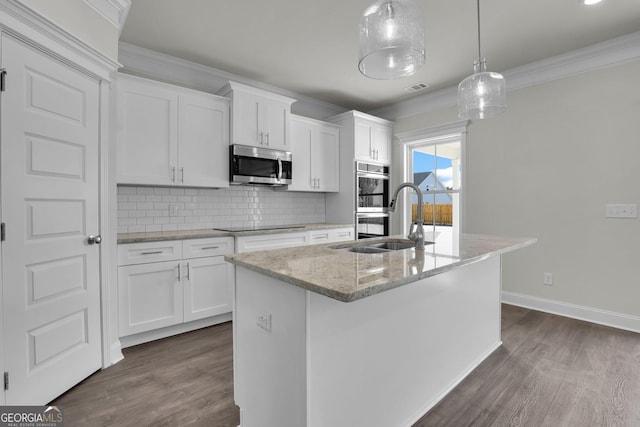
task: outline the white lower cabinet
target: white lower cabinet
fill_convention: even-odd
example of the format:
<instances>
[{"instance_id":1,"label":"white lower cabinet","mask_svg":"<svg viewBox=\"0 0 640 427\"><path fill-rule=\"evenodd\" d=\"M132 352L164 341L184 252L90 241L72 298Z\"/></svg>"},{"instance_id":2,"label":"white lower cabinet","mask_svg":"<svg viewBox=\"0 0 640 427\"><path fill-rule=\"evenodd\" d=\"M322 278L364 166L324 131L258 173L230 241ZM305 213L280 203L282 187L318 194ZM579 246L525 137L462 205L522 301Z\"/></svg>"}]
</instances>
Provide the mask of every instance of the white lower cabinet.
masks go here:
<instances>
[{"instance_id":1,"label":"white lower cabinet","mask_svg":"<svg viewBox=\"0 0 640 427\"><path fill-rule=\"evenodd\" d=\"M355 232L353 227L345 227L341 228L312 230L303 232L283 233L279 233L237 237L236 244L237 253L247 252L260 250L277 249L290 247L303 246L313 244L330 243L343 241L354 240Z\"/></svg>"},{"instance_id":2,"label":"white lower cabinet","mask_svg":"<svg viewBox=\"0 0 640 427\"><path fill-rule=\"evenodd\" d=\"M222 256L226 253L233 253L233 237L200 239L165 242L155 242L119 245L118 289L119 309L119 335L122 337L232 312L232 289L234 282L234 270L232 265L225 262Z\"/></svg>"}]
</instances>

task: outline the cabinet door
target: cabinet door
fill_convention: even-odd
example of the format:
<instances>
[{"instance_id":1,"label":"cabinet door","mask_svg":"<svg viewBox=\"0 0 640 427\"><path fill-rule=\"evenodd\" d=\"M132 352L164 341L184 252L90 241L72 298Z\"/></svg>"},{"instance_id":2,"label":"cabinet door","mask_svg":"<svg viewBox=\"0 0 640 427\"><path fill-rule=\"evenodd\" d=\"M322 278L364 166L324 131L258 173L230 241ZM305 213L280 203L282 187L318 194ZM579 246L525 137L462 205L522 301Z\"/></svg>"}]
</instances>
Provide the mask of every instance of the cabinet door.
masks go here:
<instances>
[{"instance_id":1,"label":"cabinet door","mask_svg":"<svg viewBox=\"0 0 640 427\"><path fill-rule=\"evenodd\" d=\"M250 93L234 91L233 95L232 110L232 127L231 136L233 144L237 144L253 146L261 146L260 133L260 97Z\"/></svg>"},{"instance_id":2,"label":"cabinet door","mask_svg":"<svg viewBox=\"0 0 640 427\"><path fill-rule=\"evenodd\" d=\"M118 267L119 330L121 336L125 336L181 323L183 319L183 299L182 280L180 279L181 269L178 262L169 261L163 262Z\"/></svg>"},{"instance_id":3,"label":"cabinet door","mask_svg":"<svg viewBox=\"0 0 640 427\"><path fill-rule=\"evenodd\" d=\"M181 94L179 98L179 111L178 180L180 184L192 186L217 187L228 187L229 177L228 173L229 139L229 127L228 104L223 101L209 95Z\"/></svg>"},{"instance_id":4,"label":"cabinet door","mask_svg":"<svg viewBox=\"0 0 640 427\"><path fill-rule=\"evenodd\" d=\"M375 125L373 129L373 146L375 161L386 164L390 164L391 160L392 129L386 126Z\"/></svg>"},{"instance_id":5,"label":"cabinet door","mask_svg":"<svg viewBox=\"0 0 640 427\"><path fill-rule=\"evenodd\" d=\"M312 191L311 160L311 150L313 127L310 123L296 120L291 120L291 131L292 135L291 148L293 162L292 163L292 184L287 187L288 191Z\"/></svg>"},{"instance_id":6,"label":"cabinet door","mask_svg":"<svg viewBox=\"0 0 640 427\"><path fill-rule=\"evenodd\" d=\"M184 322L232 312L232 287L234 282L233 265L225 262L223 256L184 260L183 264L186 274L184 284Z\"/></svg>"},{"instance_id":7,"label":"cabinet door","mask_svg":"<svg viewBox=\"0 0 640 427\"><path fill-rule=\"evenodd\" d=\"M372 134L373 130L372 125L368 122L360 120L356 120L355 125L355 139L354 143L355 157L358 160L368 161L373 160L372 151L372 142L373 136Z\"/></svg>"},{"instance_id":8,"label":"cabinet door","mask_svg":"<svg viewBox=\"0 0 640 427\"><path fill-rule=\"evenodd\" d=\"M317 189L326 192L335 192L339 191L339 130L333 127L320 125L317 130L316 139L313 144L312 157L312 177L317 178Z\"/></svg>"},{"instance_id":9,"label":"cabinet door","mask_svg":"<svg viewBox=\"0 0 640 427\"><path fill-rule=\"evenodd\" d=\"M260 102L261 127L262 137L261 141L263 145L269 148L290 151L289 130L290 107L288 104L266 98L262 98Z\"/></svg>"},{"instance_id":10,"label":"cabinet door","mask_svg":"<svg viewBox=\"0 0 640 427\"><path fill-rule=\"evenodd\" d=\"M160 185L173 185L176 180L178 128L177 130L178 94L159 84L143 79L120 75L117 83L118 91L117 173L117 183Z\"/></svg>"}]
</instances>

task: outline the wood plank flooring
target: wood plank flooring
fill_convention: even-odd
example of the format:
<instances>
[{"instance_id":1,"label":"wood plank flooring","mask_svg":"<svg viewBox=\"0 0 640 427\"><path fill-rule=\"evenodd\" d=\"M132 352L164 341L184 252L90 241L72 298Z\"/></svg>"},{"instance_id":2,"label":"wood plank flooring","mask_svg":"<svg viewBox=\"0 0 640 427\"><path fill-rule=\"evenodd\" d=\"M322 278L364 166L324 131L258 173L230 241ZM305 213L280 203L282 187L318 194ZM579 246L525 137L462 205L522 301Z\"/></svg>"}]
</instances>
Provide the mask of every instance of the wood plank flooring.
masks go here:
<instances>
[{"instance_id":1,"label":"wood plank flooring","mask_svg":"<svg viewBox=\"0 0 640 427\"><path fill-rule=\"evenodd\" d=\"M497 350L444 399L418 422L413 427L442 426L547 426L551 427L640 426L640 334L633 333L503 304L502 317L503 346ZM63 407L66 426L185 426L234 427L239 424L239 412L233 401L232 354L231 324L227 323L126 349L125 360L103 371L98 372L53 402Z\"/></svg>"},{"instance_id":2,"label":"wood plank flooring","mask_svg":"<svg viewBox=\"0 0 640 427\"><path fill-rule=\"evenodd\" d=\"M124 360L111 367L96 373L51 403L63 407L65 427L83 426L182 426L235 427L239 425L239 411L233 400L232 323L227 323L124 349Z\"/></svg>"},{"instance_id":3,"label":"wood plank flooring","mask_svg":"<svg viewBox=\"0 0 640 427\"><path fill-rule=\"evenodd\" d=\"M502 345L444 399L418 422L413 427L448 426L546 426L553 427L640 426L640 334L620 330L503 304L502 315Z\"/></svg>"}]
</instances>

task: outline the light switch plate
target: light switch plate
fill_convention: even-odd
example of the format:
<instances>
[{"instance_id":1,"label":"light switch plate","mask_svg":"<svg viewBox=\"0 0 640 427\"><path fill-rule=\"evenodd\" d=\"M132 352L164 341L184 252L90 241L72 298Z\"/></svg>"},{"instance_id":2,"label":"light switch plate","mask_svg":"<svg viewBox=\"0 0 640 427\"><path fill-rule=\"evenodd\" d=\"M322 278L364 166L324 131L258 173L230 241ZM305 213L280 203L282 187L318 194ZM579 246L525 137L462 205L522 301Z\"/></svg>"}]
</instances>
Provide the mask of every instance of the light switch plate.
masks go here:
<instances>
[{"instance_id":1,"label":"light switch plate","mask_svg":"<svg viewBox=\"0 0 640 427\"><path fill-rule=\"evenodd\" d=\"M637 218L637 204L606 204L606 218Z\"/></svg>"}]
</instances>

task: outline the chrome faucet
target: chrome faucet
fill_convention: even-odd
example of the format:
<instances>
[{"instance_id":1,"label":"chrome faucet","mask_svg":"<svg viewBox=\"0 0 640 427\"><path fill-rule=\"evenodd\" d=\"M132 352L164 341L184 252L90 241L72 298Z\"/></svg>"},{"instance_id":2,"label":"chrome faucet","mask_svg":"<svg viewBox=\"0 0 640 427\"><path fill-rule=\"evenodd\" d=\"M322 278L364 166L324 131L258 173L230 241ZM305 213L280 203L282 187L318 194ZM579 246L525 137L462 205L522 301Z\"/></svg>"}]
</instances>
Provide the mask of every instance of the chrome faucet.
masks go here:
<instances>
[{"instance_id":1,"label":"chrome faucet","mask_svg":"<svg viewBox=\"0 0 640 427\"><path fill-rule=\"evenodd\" d=\"M412 188L416 192L418 199L417 219L411 226L407 238L415 243L415 249L422 251L425 249L424 242L423 214L422 212L423 198L421 190L413 183L406 182L399 185L396 189L389 206L389 211L394 213L397 199L399 193L403 188L408 187Z\"/></svg>"}]
</instances>

